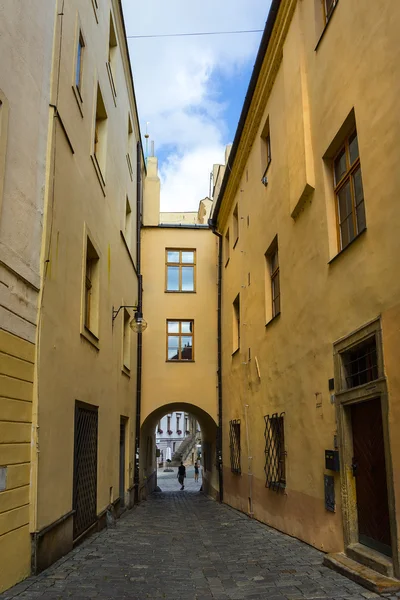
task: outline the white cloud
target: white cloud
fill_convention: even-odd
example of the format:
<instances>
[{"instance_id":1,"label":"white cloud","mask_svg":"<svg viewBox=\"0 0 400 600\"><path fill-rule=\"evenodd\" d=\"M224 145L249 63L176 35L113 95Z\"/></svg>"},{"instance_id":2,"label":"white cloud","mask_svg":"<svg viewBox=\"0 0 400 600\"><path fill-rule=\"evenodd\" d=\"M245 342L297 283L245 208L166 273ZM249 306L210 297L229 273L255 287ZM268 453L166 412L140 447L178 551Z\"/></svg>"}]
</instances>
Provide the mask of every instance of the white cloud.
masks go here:
<instances>
[{"instance_id":1,"label":"white cloud","mask_svg":"<svg viewBox=\"0 0 400 600\"><path fill-rule=\"evenodd\" d=\"M224 145L230 141L224 116L224 107L229 101L218 86L215 74L216 69L224 75L232 77L244 65L254 62L260 36L255 34L198 37L156 38L129 40L130 51L142 131L148 120L150 137L155 140L156 154L161 152L164 158L160 165L162 210L193 210L197 208L199 200L209 193L209 173L213 164L223 159ZM188 2L181 0L150 0L140 3L129 0L123 0L127 35L161 34L187 32L262 29L269 9L270 0L207 0Z\"/></svg>"}]
</instances>

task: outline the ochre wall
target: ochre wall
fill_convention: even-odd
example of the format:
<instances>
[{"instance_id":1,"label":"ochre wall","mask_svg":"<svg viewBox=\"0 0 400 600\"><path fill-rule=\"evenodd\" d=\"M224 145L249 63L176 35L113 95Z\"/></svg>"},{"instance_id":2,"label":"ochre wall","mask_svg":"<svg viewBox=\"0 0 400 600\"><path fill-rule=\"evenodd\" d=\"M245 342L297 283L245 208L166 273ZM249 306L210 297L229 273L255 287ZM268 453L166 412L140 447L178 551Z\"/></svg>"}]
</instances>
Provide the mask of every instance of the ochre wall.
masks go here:
<instances>
[{"instance_id":1,"label":"ochre wall","mask_svg":"<svg viewBox=\"0 0 400 600\"><path fill-rule=\"evenodd\" d=\"M322 30L314 12L319 3L283 1L275 28L283 32L285 15L294 13L282 49L275 50L281 38L275 35L264 65L276 51L276 61L262 73L230 178L218 222L220 232L232 231L232 211L238 202L240 235L235 249L231 232L230 261L223 274L223 334L224 500L247 513L249 492L247 455L252 455L254 517L328 552L344 549L339 475L325 470L324 449L332 449L338 426L327 381L333 377L333 342L382 315L384 361L389 391L389 431L397 505L400 491L399 440L399 387L397 359L400 352L400 281L398 275L400 205L397 200L400 188L399 152L399 51L400 8L397 3L378 0L360 14L357 2L339 2L316 51L315 47ZM337 254L334 198L330 168L323 157L352 109L355 113L364 190L367 231L331 263ZM265 489L264 415L285 412L286 489L278 493ZM270 286L264 255L277 234L278 238L281 293L281 315L266 325L266 302L265 285ZM241 418L242 476L231 473L229 462L229 420ZM268 173L268 186L262 185L261 132L269 116L272 158ZM241 350L232 357L232 304L239 291L241 295ZM324 473L335 476L336 513L327 512L324 506ZM245 405L247 404L250 449L246 441ZM255 362L256 356L261 370L259 380Z\"/></svg>"}]
</instances>

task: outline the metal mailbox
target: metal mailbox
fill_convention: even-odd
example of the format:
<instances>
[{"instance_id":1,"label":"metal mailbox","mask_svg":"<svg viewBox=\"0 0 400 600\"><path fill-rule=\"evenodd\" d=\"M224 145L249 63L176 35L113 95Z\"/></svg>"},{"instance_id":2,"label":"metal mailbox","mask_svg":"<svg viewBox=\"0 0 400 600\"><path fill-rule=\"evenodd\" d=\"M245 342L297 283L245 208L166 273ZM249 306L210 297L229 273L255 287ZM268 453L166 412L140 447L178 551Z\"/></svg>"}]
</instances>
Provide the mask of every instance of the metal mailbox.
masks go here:
<instances>
[{"instance_id":1,"label":"metal mailbox","mask_svg":"<svg viewBox=\"0 0 400 600\"><path fill-rule=\"evenodd\" d=\"M340 471L339 451L337 450L325 450L325 467L328 471L329 470L337 472Z\"/></svg>"}]
</instances>

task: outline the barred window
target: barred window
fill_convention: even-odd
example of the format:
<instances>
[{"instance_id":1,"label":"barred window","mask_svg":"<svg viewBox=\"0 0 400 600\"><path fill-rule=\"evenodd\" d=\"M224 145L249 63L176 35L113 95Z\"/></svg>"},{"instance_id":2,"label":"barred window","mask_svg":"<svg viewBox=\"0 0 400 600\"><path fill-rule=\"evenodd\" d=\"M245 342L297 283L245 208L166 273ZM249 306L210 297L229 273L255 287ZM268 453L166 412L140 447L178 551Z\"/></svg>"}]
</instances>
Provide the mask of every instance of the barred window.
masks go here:
<instances>
[{"instance_id":1,"label":"barred window","mask_svg":"<svg viewBox=\"0 0 400 600\"><path fill-rule=\"evenodd\" d=\"M341 353L343 372L346 390L360 385L364 385L379 378L376 340L375 336L369 338Z\"/></svg>"},{"instance_id":2,"label":"barred window","mask_svg":"<svg viewBox=\"0 0 400 600\"><path fill-rule=\"evenodd\" d=\"M240 434L240 420L230 420L230 453L231 471L234 473L241 474L241 457Z\"/></svg>"},{"instance_id":3,"label":"barred window","mask_svg":"<svg viewBox=\"0 0 400 600\"><path fill-rule=\"evenodd\" d=\"M278 491L286 486L286 455L284 443L284 413L275 413L273 414L264 416L265 424L265 462L266 486L274 491Z\"/></svg>"}]
</instances>

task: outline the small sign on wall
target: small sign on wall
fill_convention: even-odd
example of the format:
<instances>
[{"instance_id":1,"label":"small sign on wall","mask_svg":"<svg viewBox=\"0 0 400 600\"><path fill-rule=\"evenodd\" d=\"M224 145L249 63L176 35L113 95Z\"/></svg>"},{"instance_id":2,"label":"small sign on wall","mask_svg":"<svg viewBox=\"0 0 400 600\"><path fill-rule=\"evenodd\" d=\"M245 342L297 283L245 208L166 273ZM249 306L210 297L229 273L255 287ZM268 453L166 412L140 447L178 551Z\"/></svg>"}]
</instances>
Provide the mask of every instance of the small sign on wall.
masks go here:
<instances>
[{"instance_id":1,"label":"small sign on wall","mask_svg":"<svg viewBox=\"0 0 400 600\"><path fill-rule=\"evenodd\" d=\"M7 467L0 467L0 492L6 490L7 471Z\"/></svg>"}]
</instances>

